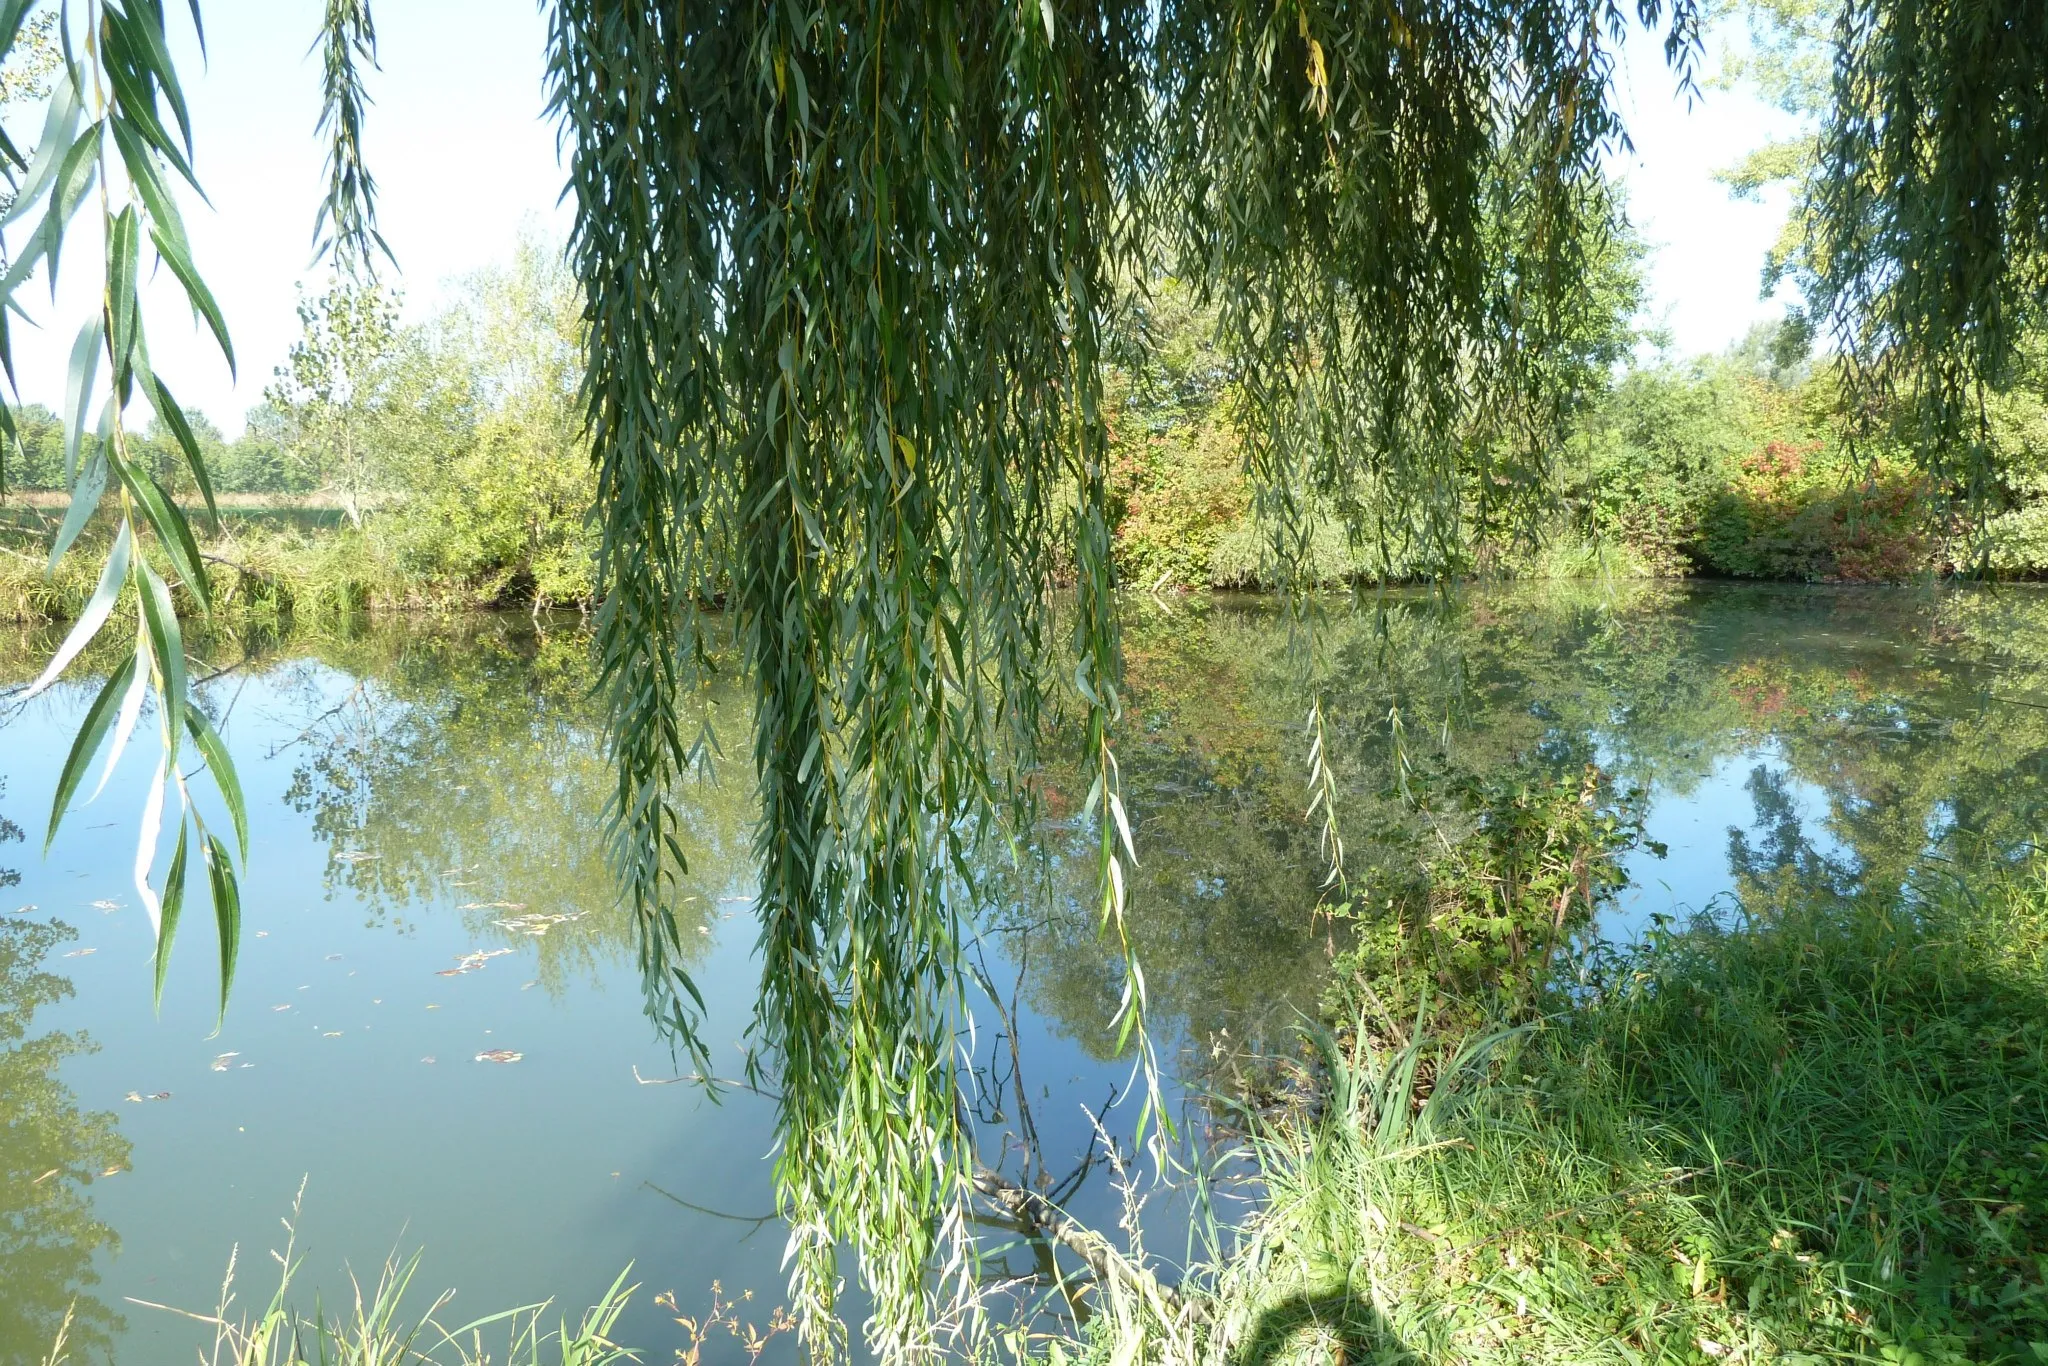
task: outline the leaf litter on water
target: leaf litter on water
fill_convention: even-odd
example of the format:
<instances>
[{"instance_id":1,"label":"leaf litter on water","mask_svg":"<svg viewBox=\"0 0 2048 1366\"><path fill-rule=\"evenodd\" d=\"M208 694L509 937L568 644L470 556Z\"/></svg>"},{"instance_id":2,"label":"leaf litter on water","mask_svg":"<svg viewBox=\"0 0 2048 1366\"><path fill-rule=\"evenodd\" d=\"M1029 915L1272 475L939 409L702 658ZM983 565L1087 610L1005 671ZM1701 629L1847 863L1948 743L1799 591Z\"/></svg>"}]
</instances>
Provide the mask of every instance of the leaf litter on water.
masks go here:
<instances>
[{"instance_id":1,"label":"leaf litter on water","mask_svg":"<svg viewBox=\"0 0 2048 1366\"><path fill-rule=\"evenodd\" d=\"M490 1049L475 1054L475 1061L505 1064L517 1063L523 1059L523 1053L515 1050L503 1049Z\"/></svg>"},{"instance_id":2,"label":"leaf litter on water","mask_svg":"<svg viewBox=\"0 0 2048 1366\"><path fill-rule=\"evenodd\" d=\"M481 970L490 959L512 953L511 948L497 948L497 949L473 951L458 958L456 967L437 971L435 975L443 977L451 977Z\"/></svg>"}]
</instances>

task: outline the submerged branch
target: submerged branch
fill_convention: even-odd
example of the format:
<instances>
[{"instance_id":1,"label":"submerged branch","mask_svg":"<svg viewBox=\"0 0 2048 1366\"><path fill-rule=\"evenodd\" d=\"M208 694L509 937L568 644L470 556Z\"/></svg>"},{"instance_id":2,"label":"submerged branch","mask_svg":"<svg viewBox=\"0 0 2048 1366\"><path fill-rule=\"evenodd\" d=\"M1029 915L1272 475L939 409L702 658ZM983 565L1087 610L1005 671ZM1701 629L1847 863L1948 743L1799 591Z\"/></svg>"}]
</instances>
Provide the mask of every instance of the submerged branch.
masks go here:
<instances>
[{"instance_id":1,"label":"submerged branch","mask_svg":"<svg viewBox=\"0 0 2048 1366\"><path fill-rule=\"evenodd\" d=\"M1151 1301L1163 1316L1177 1319L1188 1305L1178 1290L1160 1283L1151 1273L1122 1255L1106 1238L1073 1219L1047 1198L1014 1182L987 1167L976 1166L973 1175L976 1190L1021 1223L1078 1254L1100 1281L1117 1281Z\"/></svg>"}]
</instances>

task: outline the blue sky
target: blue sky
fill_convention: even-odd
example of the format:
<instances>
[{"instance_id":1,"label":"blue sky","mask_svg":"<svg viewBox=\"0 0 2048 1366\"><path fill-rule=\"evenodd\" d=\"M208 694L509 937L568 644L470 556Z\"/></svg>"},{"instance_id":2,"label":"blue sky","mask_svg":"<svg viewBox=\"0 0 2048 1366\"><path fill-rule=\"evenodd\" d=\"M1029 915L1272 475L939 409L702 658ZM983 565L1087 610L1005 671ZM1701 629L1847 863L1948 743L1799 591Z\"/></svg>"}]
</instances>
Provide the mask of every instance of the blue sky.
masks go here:
<instances>
[{"instance_id":1,"label":"blue sky","mask_svg":"<svg viewBox=\"0 0 2048 1366\"><path fill-rule=\"evenodd\" d=\"M198 264L216 291L236 344L240 373L233 379L162 281L153 289L149 314L153 358L184 404L201 409L232 436L296 335L295 286L320 283L310 264L310 228L321 191L322 149L313 135L318 109L318 63L308 53L322 7L313 0L206 0L210 60L202 70L188 32L183 45L198 146L197 168L213 207L192 203L188 220ZM543 114L545 25L532 0L385 0L376 6L383 69L369 78L373 107L365 147L379 185L382 228L398 259L408 315L423 316L439 305L449 279L507 256L522 226L566 230L554 130ZM1632 214L1653 245L1651 318L1669 329L1678 354L1718 350L1783 307L1757 299L1760 262L1783 217L1783 202L1734 202L1710 174L1786 126L1786 118L1744 94L1712 90L1691 110L1678 98L1656 42L1639 36L1626 50L1620 95L1638 150L1613 162L1629 189ZM17 332L17 366L24 398L58 407L70 339L89 310L93 249L82 241L72 248L55 310L33 285L23 294L43 332Z\"/></svg>"}]
</instances>

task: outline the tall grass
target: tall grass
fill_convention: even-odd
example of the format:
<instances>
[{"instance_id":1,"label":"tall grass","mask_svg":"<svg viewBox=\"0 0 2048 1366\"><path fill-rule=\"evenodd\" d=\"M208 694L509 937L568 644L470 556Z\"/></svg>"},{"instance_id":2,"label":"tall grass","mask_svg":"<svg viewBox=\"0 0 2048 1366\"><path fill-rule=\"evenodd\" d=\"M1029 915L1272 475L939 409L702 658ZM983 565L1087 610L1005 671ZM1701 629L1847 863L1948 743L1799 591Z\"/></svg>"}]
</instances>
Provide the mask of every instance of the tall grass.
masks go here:
<instances>
[{"instance_id":1,"label":"tall grass","mask_svg":"<svg viewBox=\"0 0 2048 1366\"><path fill-rule=\"evenodd\" d=\"M296 1201L293 1218L284 1221L287 1237L284 1251L271 1254L279 1267L277 1287L263 1308L252 1312L236 1307L237 1258L231 1254L216 1310L205 1315L137 1301L142 1307L178 1315L211 1330L212 1342L198 1351L201 1366L522 1366L606 1366L640 1359L611 1340L610 1334L636 1289L623 1272L593 1306L575 1319L552 1317L549 1303L511 1309L450 1328L438 1320L453 1295L445 1292L416 1314L407 1310L419 1256L388 1259L371 1287L352 1280L350 1301L333 1313L317 1301L309 1314L293 1307L290 1292L300 1264L295 1249ZM61 1330L43 1366L62 1366L71 1359Z\"/></svg>"},{"instance_id":2,"label":"tall grass","mask_svg":"<svg viewBox=\"0 0 2048 1366\"><path fill-rule=\"evenodd\" d=\"M2048 1366L2048 870L2039 859L1921 896L1844 898L1783 883L1758 889L1739 918L1662 927L1640 945L1587 966L1571 998L1522 1028L1382 1047L1384 1028L1326 1034L1301 1072L1310 1101L1244 1120L1264 1202L1225 1257L1192 1275L1183 1316L1106 1316L1082 1349L1120 1363L1166 1355L1254 1366L1265 1363L1853 1361L1915 1366L1978 1361Z\"/></svg>"},{"instance_id":3,"label":"tall grass","mask_svg":"<svg viewBox=\"0 0 2048 1366\"><path fill-rule=\"evenodd\" d=\"M310 531L283 521L224 519L217 534L202 535L199 546L219 617L234 625L278 625L371 611L413 610L456 611L505 605L505 585L499 580L473 582L459 577L422 572L379 537L347 528ZM100 558L90 545L69 555L51 572L47 567L47 542L33 535L7 535L0 531L0 623L37 624L73 620L94 592ZM180 585L173 594L180 613L190 613L195 604ZM195 532L208 530L195 518Z\"/></svg>"}]
</instances>

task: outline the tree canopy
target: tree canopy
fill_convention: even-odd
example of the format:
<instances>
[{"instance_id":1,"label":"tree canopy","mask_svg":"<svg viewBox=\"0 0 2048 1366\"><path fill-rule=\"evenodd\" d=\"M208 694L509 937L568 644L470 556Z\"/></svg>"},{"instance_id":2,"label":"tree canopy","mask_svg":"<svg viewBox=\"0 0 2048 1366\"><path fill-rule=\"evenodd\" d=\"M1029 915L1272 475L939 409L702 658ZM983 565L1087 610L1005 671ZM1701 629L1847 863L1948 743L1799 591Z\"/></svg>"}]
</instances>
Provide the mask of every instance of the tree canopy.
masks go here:
<instances>
[{"instance_id":1,"label":"tree canopy","mask_svg":"<svg viewBox=\"0 0 2048 1366\"><path fill-rule=\"evenodd\" d=\"M1637 23L1659 32L1681 86L1694 79L1699 0L1040 0L1037 5L809 0L780 5L552 0L549 81L577 216L569 257L583 294L583 411L599 474L599 682L611 716L613 853L639 926L651 1010L692 1048L693 999L674 918L682 855L676 787L706 753L694 703L732 650L752 692L761 971L756 1059L780 1073L779 1181L792 1239L793 1290L816 1348L833 1348L837 1245L852 1244L873 1297L870 1342L890 1354L917 1348L966 1274L970 1156L952 1081L965 1003L959 949L982 858L1029 833L1038 742L1056 720L1082 734L1103 931L1124 945L1136 849L1115 762L1120 666L1101 365L1121 312L1169 270L1215 309L1258 503L1284 584L1327 514L1363 549L1441 562L1466 520L1510 527L1537 504L1611 223L1601 157L1626 137L1610 94L1617 47ZM2020 330L2044 302L2048 13L2034 0L1847 0L1817 167L1817 307L1870 382L1927 396L1922 459L1964 499L1983 487L1968 401L2006 377ZM184 894L189 832L210 877L227 988L239 929L233 853L192 802L176 760L188 729L240 830L240 798L217 737L191 707L170 584L206 595L183 513L127 451L130 406L154 410L206 486L201 449L148 357L137 285L160 263L232 357L224 324L187 251L174 181L192 184L190 128L159 0L72 0L42 138L0 148L28 233L0 286L11 310L89 202L105 238L103 306L77 332L64 425L73 504L56 555L109 493L121 526L94 602L39 686L53 680L124 601L136 603L136 650L91 709L51 819L153 688L165 746L136 869L145 901L166 787L181 803L160 916L158 977ZM376 39L366 0L328 0L322 51L330 182L318 235L343 277L367 278L383 250L361 138ZM1143 1052L1144 976L1129 949L1119 1039ZM0 52L15 44L36 0L4 0Z\"/></svg>"}]
</instances>

